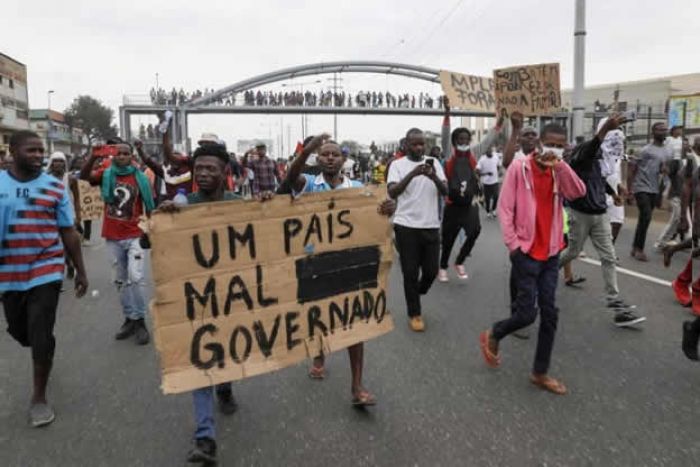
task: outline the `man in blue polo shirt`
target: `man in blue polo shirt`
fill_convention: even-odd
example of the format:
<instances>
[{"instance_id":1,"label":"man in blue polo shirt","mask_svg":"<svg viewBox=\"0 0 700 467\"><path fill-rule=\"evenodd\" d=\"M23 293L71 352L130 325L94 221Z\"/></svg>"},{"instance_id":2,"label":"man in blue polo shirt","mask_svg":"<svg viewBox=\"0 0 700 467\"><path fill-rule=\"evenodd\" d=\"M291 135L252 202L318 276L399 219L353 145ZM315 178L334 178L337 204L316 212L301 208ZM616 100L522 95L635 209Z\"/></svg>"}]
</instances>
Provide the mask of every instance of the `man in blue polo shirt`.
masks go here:
<instances>
[{"instance_id":1,"label":"man in blue polo shirt","mask_svg":"<svg viewBox=\"0 0 700 467\"><path fill-rule=\"evenodd\" d=\"M330 140L328 135L323 134L310 140L303 150L300 156L293 161L289 169L285 185L291 189L293 195L298 196L304 193L313 193L324 192L339 189L363 187L362 183L344 176L342 170L346 157L337 143ZM376 400L374 396L362 386L363 353L364 347L362 342L348 347L352 377L352 402L354 406L361 407L376 405ZM323 379L325 375L324 365L325 359L322 352L315 360L308 375L313 379ZM317 151L317 162L321 170L319 175L302 174L303 167L310 155ZM379 212L386 215L392 215L397 205L391 200L386 200L379 207Z\"/></svg>"},{"instance_id":2,"label":"man in blue polo shirt","mask_svg":"<svg viewBox=\"0 0 700 467\"><path fill-rule=\"evenodd\" d=\"M29 131L18 131L10 138L10 151L13 161L8 170L0 172L0 289L9 334L23 346L31 348L33 364L33 392L29 413L30 424L35 427L49 425L56 417L46 398L46 389L52 365L55 347L53 331L65 264L64 259L64 248L76 269L75 290L78 297L84 296L88 286L80 245L80 238L74 227L74 211L65 185L54 177L42 171L44 149L42 141L36 133Z\"/></svg>"}]
</instances>

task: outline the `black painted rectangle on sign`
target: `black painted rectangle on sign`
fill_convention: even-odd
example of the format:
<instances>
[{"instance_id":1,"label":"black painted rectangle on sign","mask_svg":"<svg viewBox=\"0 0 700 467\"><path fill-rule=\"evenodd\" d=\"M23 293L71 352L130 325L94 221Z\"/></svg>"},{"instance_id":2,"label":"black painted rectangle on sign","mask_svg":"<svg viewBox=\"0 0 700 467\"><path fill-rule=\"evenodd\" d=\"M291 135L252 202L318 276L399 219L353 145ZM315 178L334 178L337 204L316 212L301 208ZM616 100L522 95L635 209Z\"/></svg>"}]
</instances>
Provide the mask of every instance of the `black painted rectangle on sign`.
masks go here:
<instances>
[{"instance_id":1,"label":"black painted rectangle on sign","mask_svg":"<svg viewBox=\"0 0 700 467\"><path fill-rule=\"evenodd\" d=\"M381 253L378 245L368 247L358 247L307 256L296 261L296 273L298 285L297 300L301 303L318 300L349 292L370 288L378 287L378 276Z\"/></svg>"}]
</instances>

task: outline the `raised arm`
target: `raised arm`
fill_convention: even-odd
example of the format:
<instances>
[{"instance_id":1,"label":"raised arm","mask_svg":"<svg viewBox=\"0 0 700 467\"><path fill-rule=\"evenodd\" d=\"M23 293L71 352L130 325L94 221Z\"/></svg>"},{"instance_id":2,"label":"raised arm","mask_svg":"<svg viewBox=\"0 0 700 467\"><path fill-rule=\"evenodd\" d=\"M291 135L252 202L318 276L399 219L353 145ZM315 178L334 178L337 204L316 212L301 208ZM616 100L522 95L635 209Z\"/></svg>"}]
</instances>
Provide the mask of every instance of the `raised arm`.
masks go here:
<instances>
[{"instance_id":1,"label":"raised arm","mask_svg":"<svg viewBox=\"0 0 700 467\"><path fill-rule=\"evenodd\" d=\"M149 168L158 176L162 178L164 177L164 173L163 166L153 158L147 156L143 149L143 144L140 140L136 140L134 143L135 148L138 155L148 168ZM165 141L166 135L163 136L164 142L163 146L165 149Z\"/></svg>"},{"instance_id":2,"label":"raised arm","mask_svg":"<svg viewBox=\"0 0 700 467\"><path fill-rule=\"evenodd\" d=\"M504 149L502 165L507 169L513 160L515 155L518 142L523 125L523 115L519 112L513 112L510 117L511 123L511 134Z\"/></svg>"},{"instance_id":3,"label":"raised arm","mask_svg":"<svg viewBox=\"0 0 700 467\"><path fill-rule=\"evenodd\" d=\"M451 149L451 130L450 119L451 109L448 97L444 96L443 100L444 104L444 113L441 136L441 146L444 159L448 159L452 154Z\"/></svg>"},{"instance_id":4,"label":"raised arm","mask_svg":"<svg viewBox=\"0 0 700 467\"><path fill-rule=\"evenodd\" d=\"M292 162L287 173L285 181L288 186L292 188L293 191L298 192L304 189L305 179L302 175L303 169L310 155L315 151L320 148L323 143L331 137L327 134L323 134L316 136L305 146L300 155L297 156Z\"/></svg>"},{"instance_id":5,"label":"raised arm","mask_svg":"<svg viewBox=\"0 0 700 467\"><path fill-rule=\"evenodd\" d=\"M95 164L99 157L94 153L94 148L91 147L90 156L81 169L79 176L80 180L88 181L92 185L98 185L101 181L101 177L94 174L93 172L93 168Z\"/></svg>"},{"instance_id":6,"label":"raised arm","mask_svg":"<svg viewBox=\"0 0 700 467\"><path fill-rule=\"evenodd\" d=\"M488 131L481 142L474 146L472 146L472 152L477 158L484 154L491 147L502 130L503 126L504 118L502 114L497 120L496 126Z\"/></svg>"}]
</instances>

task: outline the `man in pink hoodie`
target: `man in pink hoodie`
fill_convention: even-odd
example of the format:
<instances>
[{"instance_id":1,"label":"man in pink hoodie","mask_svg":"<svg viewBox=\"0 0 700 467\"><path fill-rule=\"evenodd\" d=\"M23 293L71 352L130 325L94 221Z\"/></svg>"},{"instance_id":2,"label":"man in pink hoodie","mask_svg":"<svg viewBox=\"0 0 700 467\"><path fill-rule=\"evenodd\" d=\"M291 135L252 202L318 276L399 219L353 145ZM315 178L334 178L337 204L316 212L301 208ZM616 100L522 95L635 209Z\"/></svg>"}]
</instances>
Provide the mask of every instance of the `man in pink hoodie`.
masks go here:
<instances>
[{"instance_id":1,"label":"man in pink hoodie","mask_svg":"<svg viewBox=\"0 0 700 467\"><path fill-rule=\"evenodd\" d=\"M540 328L531 381L539 387L559 395L567 394L566 386L548 375L550 361L558 319L558 311L555 305L555 296L558 279L558 256L564 246L563 231L563 199L572 200L582 197L586 192L585 185L570 167L561 160L567 140L566 129L556 124L548 124L541 131L541 148L525 158L511 162L504 180L498 207L498 214L505 245L509 251L517 294L514 312L510 317L494 324L492 328L481 333L480 342L483 355L487 364L492 367L500 366L499 342L508 335L533 323L537 317L536 301L540 310Z\"/></svg>"}]
</instances>

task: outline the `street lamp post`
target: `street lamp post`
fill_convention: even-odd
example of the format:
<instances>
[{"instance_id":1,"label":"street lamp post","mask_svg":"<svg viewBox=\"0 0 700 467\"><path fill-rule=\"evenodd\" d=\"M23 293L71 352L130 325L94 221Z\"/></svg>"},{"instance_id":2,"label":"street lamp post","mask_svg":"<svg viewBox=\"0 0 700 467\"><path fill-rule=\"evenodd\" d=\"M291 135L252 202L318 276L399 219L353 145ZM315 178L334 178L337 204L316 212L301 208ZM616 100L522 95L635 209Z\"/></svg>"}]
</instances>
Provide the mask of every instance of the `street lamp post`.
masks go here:
<instances>
[{"instance_id":1,"label":"street lamp post","mask_svg":"<svg viewBox=\"0 0 700 467\"><path fill-rule=\"evenodd\" d=\"M50 112L51 110L51 97L55 90L49 90L47 93L48 102L47 105L47 144L49 153L53 152L53 148L51 134L52 125Z\"/></svg>"}]
</instances>

